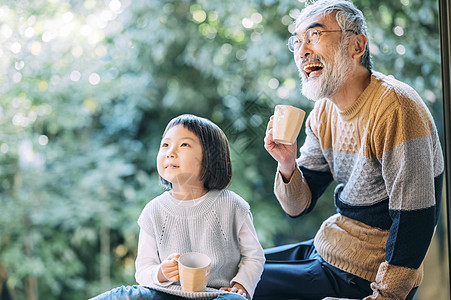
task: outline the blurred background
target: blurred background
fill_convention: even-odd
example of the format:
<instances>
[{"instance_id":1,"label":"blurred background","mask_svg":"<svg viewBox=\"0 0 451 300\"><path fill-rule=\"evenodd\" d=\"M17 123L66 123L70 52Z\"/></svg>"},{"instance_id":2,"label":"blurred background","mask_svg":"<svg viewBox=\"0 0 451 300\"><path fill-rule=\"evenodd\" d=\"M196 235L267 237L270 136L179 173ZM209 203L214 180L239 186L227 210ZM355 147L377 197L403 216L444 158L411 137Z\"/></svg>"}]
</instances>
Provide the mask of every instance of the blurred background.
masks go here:
<instances>
[{"instance_id":1,"label":"blurred background","mask_svg":"<svg viewBox=\"0 0 451 300\"><path fill-rule=\"evenodd\" d=\"M286 42L294 28L293 21L306 2L299 0L252 0L236 2L231 0L47 0L1 0L0 5L0 289L3 299L86 299L117 286L134 284L134 264L139 229L136 220L146 203L162 192L155 165L161 134L168 121L179 114L190 113L211 119L223 129L230 140L234 175L230 188L250 203L258 235L264 248L312 238L322 221L334 212L331 186L310 215L293 220L285 215L272 194L276 163L262 147L266 124L276 104L291 104L310 111L314 103L301 96L299 76ZM367 18L371 50L376 71L390 74L414 87L422 97L434 116L443 140L443 126L438 17L438 2L429 0L354 0ZM425 262L425 278L416 297L422 300L449 299L448 260L446 218L444 212ZM301 133L299 143L303 142L305 135Z\"/></svg>"}]
</instances>

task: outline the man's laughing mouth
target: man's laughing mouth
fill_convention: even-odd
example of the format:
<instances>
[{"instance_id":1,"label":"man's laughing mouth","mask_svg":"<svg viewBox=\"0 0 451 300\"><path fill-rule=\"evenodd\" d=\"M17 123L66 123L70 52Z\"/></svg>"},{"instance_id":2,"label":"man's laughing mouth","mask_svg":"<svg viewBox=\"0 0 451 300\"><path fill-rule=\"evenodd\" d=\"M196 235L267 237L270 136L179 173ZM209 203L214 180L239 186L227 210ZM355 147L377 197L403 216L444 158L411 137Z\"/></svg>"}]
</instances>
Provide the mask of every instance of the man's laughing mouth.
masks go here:
<instances>
[{"instance_id":1,"label":"man's laughing mouth","mask_svg":"<svg viewBox=\"0 0 451 300\"><path fill-rule=\"evenodd\" d=\"M307 78L320 76L324 67L324 66L321 62L317 61L313 62L309 61L311 62L307 62L302 65L302 69Z\"/></svg>"}]
</instances>

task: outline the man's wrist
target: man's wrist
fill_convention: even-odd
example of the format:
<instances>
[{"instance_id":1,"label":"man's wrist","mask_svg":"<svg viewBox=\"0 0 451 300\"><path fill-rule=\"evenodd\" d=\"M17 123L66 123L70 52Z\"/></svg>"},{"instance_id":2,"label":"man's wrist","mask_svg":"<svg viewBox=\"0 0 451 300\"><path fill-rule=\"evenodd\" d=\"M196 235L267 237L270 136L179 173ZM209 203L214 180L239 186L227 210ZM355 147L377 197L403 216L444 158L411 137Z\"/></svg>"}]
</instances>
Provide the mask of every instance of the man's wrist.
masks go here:
<instances>
[{"instance_id":1,"label":"man's wrist","mask_svg":"<svg viewBox=\"0 0 451 300\"><path fill-rule=\"evenodd\" d=\"M285 183L289 182L294 172L297 167L296 162L291 163L293 164L285 164L283 165L279 163L278 168L278 170L282 177Z\"/></svg>"}]
</instances>

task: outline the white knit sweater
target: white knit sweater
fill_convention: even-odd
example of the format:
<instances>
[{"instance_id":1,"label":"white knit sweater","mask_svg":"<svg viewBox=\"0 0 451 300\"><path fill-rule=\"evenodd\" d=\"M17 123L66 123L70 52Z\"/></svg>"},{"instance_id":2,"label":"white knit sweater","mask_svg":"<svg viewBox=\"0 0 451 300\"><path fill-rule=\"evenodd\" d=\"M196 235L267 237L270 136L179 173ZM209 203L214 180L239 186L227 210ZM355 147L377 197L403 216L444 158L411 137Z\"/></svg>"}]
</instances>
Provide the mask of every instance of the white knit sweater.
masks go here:
<instances>
[{"instance_id":1,"label":"white knit sweater","mask_svg":"<svg viewBox=\"0 0 451 300\"><path fill-rule=\"evenodd\" d=\"M250 212L248 203L231 191L225 190L212 190L207 193L198 205L188 207L182 206L167 191L147 204L138 220L141 230L155 239L159 262L165 259L174 252L183 253L194 251L205 253L212 259L210 276L208 286L212 288L218 288L230 285L230 281L236 277L242 257L240 250L239 232ZM261 272L247 282L239 282L248 289L248 292L252 295L256 284L260 278ZM181 294L178 286L167 287L166 292L186 297L187 295ZM261 271L264 260L263 256L257 263L261 265Z\"/></svg>"}]
</instances>

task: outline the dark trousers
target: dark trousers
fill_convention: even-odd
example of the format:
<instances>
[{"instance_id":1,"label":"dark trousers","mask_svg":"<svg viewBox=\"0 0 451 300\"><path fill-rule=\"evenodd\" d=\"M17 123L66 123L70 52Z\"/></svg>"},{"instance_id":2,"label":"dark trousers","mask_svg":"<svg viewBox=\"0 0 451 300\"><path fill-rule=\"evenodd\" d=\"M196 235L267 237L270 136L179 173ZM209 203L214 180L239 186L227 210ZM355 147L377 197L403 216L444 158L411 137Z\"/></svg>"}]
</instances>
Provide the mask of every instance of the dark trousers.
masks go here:
<instances>
[{"instance_id":1,"label":"dark trousers","mask_svg":"<svg viewBox=\"0 0 451 300\"><path fill-rule=\"evenodd\" d=\"M304 300L320 300L326 297L332 297L356 299L361 299L372 294L369 281L356 276L341 270L327 263L317 252L313 244L313 240L309 240L304 242L267 249L265 251L266 262L264 266L264 271L255 291L254 300L285 300L289 299ZM413 299L416 289L415 287L406 299Z\"/></svg>"}]
</instances>

